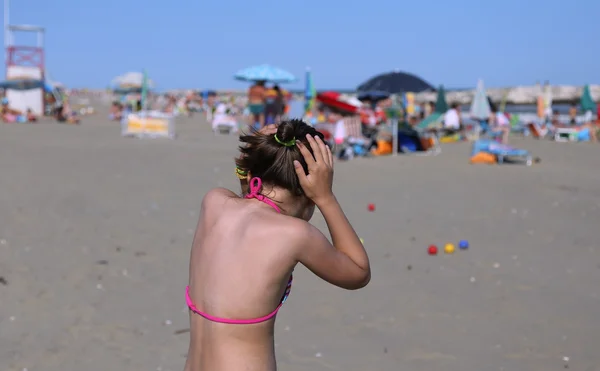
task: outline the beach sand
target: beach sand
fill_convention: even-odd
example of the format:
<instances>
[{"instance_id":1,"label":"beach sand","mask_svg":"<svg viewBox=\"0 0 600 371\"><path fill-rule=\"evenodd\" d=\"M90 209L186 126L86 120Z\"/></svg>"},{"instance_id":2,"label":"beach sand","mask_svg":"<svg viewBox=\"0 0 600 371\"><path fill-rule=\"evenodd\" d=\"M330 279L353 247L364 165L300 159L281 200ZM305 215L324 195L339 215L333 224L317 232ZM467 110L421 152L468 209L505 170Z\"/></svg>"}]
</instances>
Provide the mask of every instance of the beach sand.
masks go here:
<instances>
[{"instance_id":1,"label":"beach sand","mask_svg":"<svg viewBox=\"0 0 600 371\"><path fill-rule=\"evenodd\" d=\"M531 167L516 165L468 165L469 144L445 144L441 156L410 156L362 159L336 165L335 191L353 225L364 240L371 259L373 275L370 285L360 291L344 291L319 280L303 267L297 267L292 294L277 318L276 347L280 370L427 370L463 371L478 370L559 370L567 363L573 370L600 370L600 242L600 149L598 145L514 139L513 144L530 150L543 161ZM120 137L120 127L99 116L86 117L81 126L50 124L26 125L0 125L0 329L0 371L183 370L188 343L188 315L183 293L188 277L189 253L201 199L207 190L217 186L239 189L232 170L237 141L233 136L212 137L207 124L198 118L177 120L177 140L139 140ZM470 240L470 250L429 257L427 247L431 244L457 243L461 239ZM314 223L326 231L321 215L316 213ZM369 203L376 204L376 212L366 210Z\"/></svg>"}]
</instances>

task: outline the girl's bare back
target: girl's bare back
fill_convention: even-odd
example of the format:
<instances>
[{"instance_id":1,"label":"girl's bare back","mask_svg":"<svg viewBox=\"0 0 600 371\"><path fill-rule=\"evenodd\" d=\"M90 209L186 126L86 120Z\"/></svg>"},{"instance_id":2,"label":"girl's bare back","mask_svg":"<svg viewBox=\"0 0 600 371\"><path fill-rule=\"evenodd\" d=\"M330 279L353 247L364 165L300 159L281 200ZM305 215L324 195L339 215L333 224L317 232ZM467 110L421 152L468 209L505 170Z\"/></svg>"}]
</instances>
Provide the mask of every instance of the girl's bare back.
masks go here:
<instances>
[{"instance_id":1,"label":"girl's bare back","mask_svg":"<svg viewBox=\"0 0 600 371\"><path fill-rule=\"evenodd\" d=\"M271 313L277 308L284 293L295 263L289 233L286 246L283 230L305 222L279 214L270 206L255 200L242 199L226 189L215 189L207 194L202 204L201 214L193 244L190 261L190 297L198 310L212 316L235 320L256 319ZM209 370L276 370L273 345L274 317L258 324L234 325L215 322L191 312L191 340L186 371ZM256 272L269 272L269 274L260 274Z\"/></svg>"}]
</instances>

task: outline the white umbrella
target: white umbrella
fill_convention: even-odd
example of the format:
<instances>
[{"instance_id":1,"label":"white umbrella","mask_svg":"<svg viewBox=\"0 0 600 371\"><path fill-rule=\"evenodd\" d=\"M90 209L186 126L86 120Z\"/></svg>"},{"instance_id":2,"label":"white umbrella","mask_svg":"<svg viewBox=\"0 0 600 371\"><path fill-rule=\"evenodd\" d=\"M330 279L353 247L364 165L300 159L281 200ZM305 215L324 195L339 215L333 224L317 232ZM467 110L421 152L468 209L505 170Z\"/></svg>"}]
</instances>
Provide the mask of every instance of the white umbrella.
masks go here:
<instances>
[{"instance_id":1,"label":"white umbrella","mask_svg":"<svg viewBox=\"0 0 600 371\"><path fill-rule=\"evenodd\" d=\"M112 80L112 83L122 88L141 87L143 83L144 77L143 73L139 72L129 72L122 75L118 76ZM148 78L148 87L154 87L154 82Z\"/></svg>"},{"instance_id":2,"label":"white umbrella","mask_svg":"<svg viewBox=\"0 0 600 371\"><path fill-rule=\"evenodd\" d=\"M491 111L490 105L487 97L485 88L484 87L483 80L480 79L478 82L476 91L470 109L470 114L472 119L476 119L483 120L489 118Z\"/></svg>"}]
</instances>

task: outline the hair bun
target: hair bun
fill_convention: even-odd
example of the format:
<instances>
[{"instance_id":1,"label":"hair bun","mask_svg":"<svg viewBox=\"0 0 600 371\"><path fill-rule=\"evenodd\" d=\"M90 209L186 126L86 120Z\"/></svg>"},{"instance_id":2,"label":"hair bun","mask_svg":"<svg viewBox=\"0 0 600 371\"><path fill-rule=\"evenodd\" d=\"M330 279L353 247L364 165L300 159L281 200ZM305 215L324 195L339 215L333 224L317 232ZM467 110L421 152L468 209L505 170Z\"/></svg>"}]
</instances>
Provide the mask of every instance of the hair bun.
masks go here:
<instances>
[{"instance_id":1,"label":"hair bun","mask_svg":"<svg viewBox=\"0 0 600 371\"><path fill-rule=\"evenodd\" d=\"M279 124L277 128L277 138L283 142L287 142L291 141L295 139L296 131L296 125L295 125L293 120L289 121L286 120Z\"/></svg>"}]
</instances>

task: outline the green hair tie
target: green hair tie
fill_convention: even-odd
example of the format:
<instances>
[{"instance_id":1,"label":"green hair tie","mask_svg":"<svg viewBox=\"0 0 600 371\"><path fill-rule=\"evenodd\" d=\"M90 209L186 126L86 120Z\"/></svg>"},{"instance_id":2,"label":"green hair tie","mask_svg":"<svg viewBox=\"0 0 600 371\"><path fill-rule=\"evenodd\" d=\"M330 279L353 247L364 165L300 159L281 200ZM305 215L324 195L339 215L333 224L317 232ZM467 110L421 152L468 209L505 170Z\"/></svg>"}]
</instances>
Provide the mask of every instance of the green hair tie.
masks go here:
<instances>
[{"instance_id":1,"label":"green hair tie","mask_svg":"<svg viewBox=\"0 0 600 371\"><path fill-rule=\"evenodd\" d=\"M277 134L275 134L274 137L276 142L284 146L289 147L294 146L296 143L296 138L292 138L292 139L286 142L280 140L277 136Z\"/></svg>"}]
</instances>

